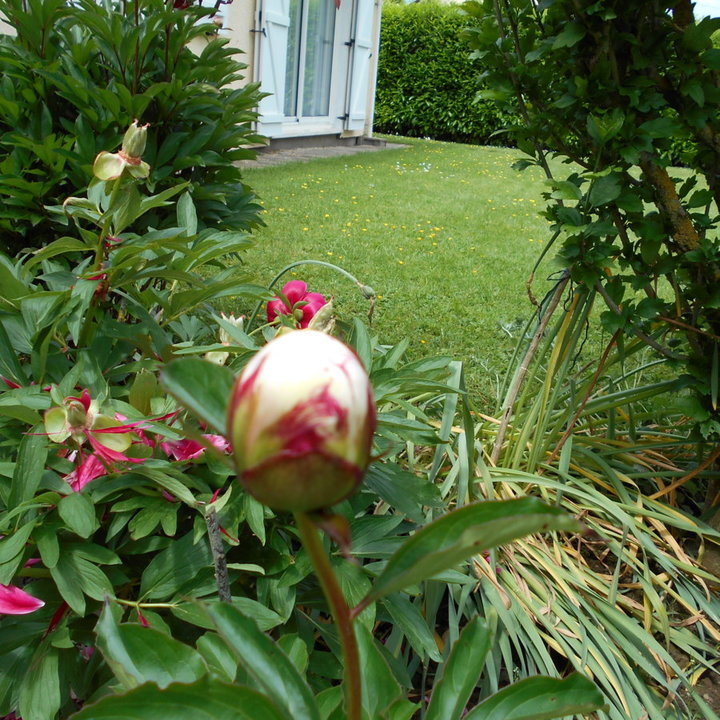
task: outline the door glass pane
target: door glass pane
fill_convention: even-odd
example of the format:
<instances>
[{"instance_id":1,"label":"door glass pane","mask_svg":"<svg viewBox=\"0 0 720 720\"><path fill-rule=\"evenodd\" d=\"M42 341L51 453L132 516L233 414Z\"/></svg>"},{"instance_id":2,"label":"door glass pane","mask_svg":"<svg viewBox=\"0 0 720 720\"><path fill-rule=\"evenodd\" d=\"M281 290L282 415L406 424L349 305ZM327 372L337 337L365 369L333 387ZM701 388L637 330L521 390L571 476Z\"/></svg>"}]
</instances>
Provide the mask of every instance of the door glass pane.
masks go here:
<instances>
[{"instance_id":1,"label":"door glass pane","mask_svg":"<svg viewBox=\"0 0 720 720\"><path fill-rule=\"evenodd\" d=\"M298 112L297 102L298 91L299 71L302 6L302 0L290 0L289 7L290 24L288 30L288 42L285 75L284 115L289 116L296 116Z\"/></svg>"},{"instance_id":2,"label":"door glass pane","mask_svg":"<svg viewBox=\"0 0 720 720\"><path fill-rule=\"evenodd\" d=\"M306 46L303 89L302 112L303 116L328 116L329 106L335 18L335 0L306 0L308 4Z\"/></svg>"}]
</instances>

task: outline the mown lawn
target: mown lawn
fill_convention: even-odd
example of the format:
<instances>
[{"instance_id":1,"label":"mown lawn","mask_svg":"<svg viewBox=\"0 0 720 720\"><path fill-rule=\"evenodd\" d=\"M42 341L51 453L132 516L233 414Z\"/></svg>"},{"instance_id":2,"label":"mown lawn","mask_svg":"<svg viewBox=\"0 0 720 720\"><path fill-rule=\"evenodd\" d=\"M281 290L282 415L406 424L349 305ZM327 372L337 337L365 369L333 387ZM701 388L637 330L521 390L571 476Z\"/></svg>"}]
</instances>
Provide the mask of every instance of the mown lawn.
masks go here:
<instances>
[{"instance_id":1,"label":"mown lawn","mask_svg":"<svg viewBox=\"0 0 720 720\"><path fill-rule=\"evenodd\" d=\"M245 179L263 201L267 226L256 233L257 246L248 256L249 268L263 285L287 264L307 257L336 263L376 290L377 300L372 325L381 342L394 343L406 336L410 341L410 355L446 354L465 361L470 384L480 401L490 402L524 323L533 310L524 286L534 263L550 233L547 222L538 214L542 207L543 176L535 167L520 173L510 167L521 153L510 149L462 145L410 139L406 148L266 168L246 169ZM350 281L330 270L309 266L294 269L286 278L304 278L313 290L333 295L340 318L367 312L368 305ZM538 273L533 289L539 299L550 285L545 278L558 268L546 261Z\"/></svg>"}]
</instances>

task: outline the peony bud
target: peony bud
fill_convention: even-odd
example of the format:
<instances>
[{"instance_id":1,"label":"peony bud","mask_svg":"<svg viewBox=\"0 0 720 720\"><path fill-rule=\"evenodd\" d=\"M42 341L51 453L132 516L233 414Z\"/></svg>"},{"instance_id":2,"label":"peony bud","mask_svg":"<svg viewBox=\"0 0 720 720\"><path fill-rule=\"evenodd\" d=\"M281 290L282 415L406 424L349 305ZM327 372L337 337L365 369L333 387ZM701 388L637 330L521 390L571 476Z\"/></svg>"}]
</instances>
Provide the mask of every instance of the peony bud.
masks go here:
<instances>
[{"instance_id":1,"label":"peony bud","mask_svg":"<svg viewBox=\"0 0 720 720\"><path fill-rule=\"evenodd\" d=\"M261 502L275 509L297 511L308 511L331 506L351 494L358 486L368 465L376 415L370 382L364 367L353 351L331 336L312 330L296 330L275 338L253 358L236 381L229 409L228 432L240 481L248 492Z\"/></svg>"},{"instance_id":2,"label":"peony bud","mask_svg":"<svg viewBox=\"0 0 720 720\"><path fill-rule=\"evenodd\" d=\"M142 157L146 144L148 124L143 125L139 125L137 119L130 125L123 138L121 152L130 160L135 159L139 160Z\"/></svg>"},{"instance_id":3,"label":"peony bud","mask_svg":"<svg viewBox=\"0 0 720 720\"><path fill-rule=\"evenodd\" d=\"M140 125L135 119L124 135L121 149L116 153L110 153L102 150L95 159L93 166L93 175L102 181L111 181L119 179L125 171L134 178L144 178L148 177L150 169L149 165L140 159L145 149L148 124Z\"/></svg>"}]
</instances>

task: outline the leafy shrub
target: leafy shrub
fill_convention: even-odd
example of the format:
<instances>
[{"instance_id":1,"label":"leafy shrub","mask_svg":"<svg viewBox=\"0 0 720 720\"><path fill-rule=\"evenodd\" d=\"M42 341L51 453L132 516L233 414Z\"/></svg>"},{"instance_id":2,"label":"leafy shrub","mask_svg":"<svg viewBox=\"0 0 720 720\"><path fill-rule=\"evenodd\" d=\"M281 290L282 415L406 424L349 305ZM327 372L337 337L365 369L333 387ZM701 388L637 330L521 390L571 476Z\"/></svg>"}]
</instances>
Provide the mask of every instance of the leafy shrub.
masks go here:
<instances>
[{"instance_id":1,"label":"leafy shrub","mask_svg":"<svg viewBox=\"0 0 720 720\"><path fill-rule=\"evenodd\" d=\"M219 594L213 572L218 544L227 560L228 588L235 607L252 616L246 638L275 628L284 650L302 659L314 689L333 691L335 660L323 648L333 648L337 637L322 616L308 558L296 544L294 529L286 516L272 514L240 489L221 449L233 371L199 359L208 351L230 358L230 366L237 370L264 341L266 328L244 329L213 312L212 304L230 296L243 308L269 296L226 266L227 255L243 252L250 243L244 234L198 227L196 210L186 182L147 197L135 176L151 169L130 163L116 179L92 181L85 196L73 198L55 211L68 214L80 237L61 236L34 254L15 260L0 252L0 602L0 612L6 612L6 596L29 590L45 604L30 613L0 617L0 717L10 714L41 720L70 717L84 703L110 693L114 670L125 691L147 680L162 685L197 680L195 702L207 703L210 690L224 693L238 675L235 695L247 692L246 671L230 660L232 652L194 601ZM433 483L401 468L396 461L411 441L428 445L440 443L418 398L456 397L456 390L443 384L448 377L448 359L427 359L408 365L401 359L407 344L392 348L377 345L357 321L346 335L370 372L380 413L376 446L387 459L376 465L363 490L339 508L355 532L357 558L385 560L398 539L425 522L443 504ZM194 373L187 397L196 396L206 424L194 422L157 381L161 368L177 380L178 363ZM340 558L332 558L343 588L357 603L371 583L363 570ZM177 198L172 229L135 232L145 215ZM385 668L380 647L367 634L374 662ZM371 628L376 610L370 607L358 621ZM385 671L393 693L400 694L400 684ZM407 627L396 632L400 641L416 632ZM218 326L226 332L224 344L214 341ZM433 634L425 627L422 643ZM127 707L122 716L138 717ZM215 385L201 381L212 374Z\"/></svg>"},{"instance_id":2,"label":"leafy shrub","mask_svg":"<svg viewBox=\"0 0 720 720\"><path fill-rule=\"evenodd\" d=\"M474 101L478 89L477 78L483 67L471 57L469 48L458 36L467 25L467 18L456 6L425 2L408 5L386 4L383 9L374 125L378 131L415 137L429 137L434 139L487 144L506 144L505 135L493 136L496 132L515 122L513 116L504 112L491 100Z\"/></svg>"},{"instance_id":3,"label":"leafy shrub","mask_svg":"<svg viewBox=\"0 0 720 720\"><path fill-rule=\"evenodd\" d=\"M717 121L720 104L716 76L720 53L711 43L718 20L695 21L690 0L633 5L631 12L608 0L581 11L569 0L559 0L541 17L532 1L519 3L509 13L487 0L465 4L477 20L477 27L467 34L485 64L484 80L509 108L525 112L526 122L514 130L519 147L530 156L519 166L540 165L548 176L547 217L553 224L559 259L579 286L597 291L606 308L601 317L605 330L644 339L655 351L672 360L688 387L685 410L694 421L698 440L707 440L710 453L720 435L720 409L718 402L720 311L717 280L720 273L720 187L716 169L720 160L720 126ZM568 169L563 178L554 175L543 148L561 158ZM669 166L669 157L680 152L689 172L676 173ZM718 486L710 477L707 508L717 507Z\"/></svg>"},{"instance_id":4,"label":"leafy shrub","mask_svg":"<svg viewBox=\"0 0 720 720\"><path fill-rule=\"evenodd\" d=\"M246 230L258 223L259 212L235 162L253 155L241 146L259 141L250 128L260 96L256 85L234 88L245 66L236 59L238 51L216 35L216 26L207 21L211 10L193 6L178 10L163 0L147 0L142 3L98 3L93 0L32 2L9 0L1 5L4 18L16 30L16 36L0 36L0 246L12 253L25 246L41 247L53 236L53 220L45 206L57 204L89 185L92 164L99 150L118 148L123 131L137 117L154 128L144 156L153 169L148 185L154 191L162 191L186 182L198 216L199 228ZM144 216L139 227L161 229L175 225L175 210L160 204ZM203 49L196 55L187 47L192 42Z\"/></svg>"}]
</instances>

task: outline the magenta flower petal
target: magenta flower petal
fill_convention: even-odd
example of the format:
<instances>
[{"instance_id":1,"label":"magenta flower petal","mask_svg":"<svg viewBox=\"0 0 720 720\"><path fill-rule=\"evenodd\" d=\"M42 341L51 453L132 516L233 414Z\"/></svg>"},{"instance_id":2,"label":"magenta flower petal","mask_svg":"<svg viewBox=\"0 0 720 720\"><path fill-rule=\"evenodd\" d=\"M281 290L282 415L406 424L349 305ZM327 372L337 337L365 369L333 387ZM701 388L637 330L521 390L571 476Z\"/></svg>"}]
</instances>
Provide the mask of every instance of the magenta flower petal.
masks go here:
<instances>
[{"instance_id":1,"label":"magenta flower petal","mask_svg":"<svg viewBox=\"0 0 720 720\"><path fill-rule=\"evenodd\" d=\"M93 480L104 475L108 474L108 470L97 455L91 454L70 473L64 478L75 492L78 492Z\"/></svg>"},{"instance_id":2,"label":"magenta flower petal","mask_svg":"<svg viewBox=\"0 0 720 720\"><path fill-rule=\"evenodd\" d=\"M206 449L206 446L192 439L186 438L178 441L168 441L161 443L161 448L168 456L180 461L188 461L202 456ZM206 434L202 437L209 442L209 444L223 452L229 452L229 443L224 437L219 435Z\"/></svg>"},{"instance_id":3,"label":"magenta flower petal","mask_svg":"<svg viewBox=\"0 0 720 720\"><path fill-rule=\"evenodd\" d=\"M304 281L296 280L292 280L282 287L282 292L285 296L292 307L297 303L306 299L307 291L307 285Z\"/></svg>"},{"instance_id":4,"label":"magenta flower petal","mask_svg":"<svg viewBox=\"0 0 720 720\"><path fill-rule=\"evenodd\" d=\"M177 441L169 441L161 443L161 448L168 456L179 461L186 461L194 459L201 456L205 452L205 447L196 441L188 438Z\"/></svg>"},{"instance_id":5,"label":"magenta flower petal","mask_svg":"<svg viewBox=\"0 0 720 720\"><path fill-rule=\"evenodd\" d=\"M286 315L290 313L290 310L280 298L276 298L268 302L267 309L267 321L270 323L276 319L278 315Z\"/></svg>"},{"instance_id":6,"label":"magenta flower petal","mask_svg":"<svg viewBox=\"0 0 720 720\"><path fill-rule=\"evenodd\" d=\"M138 458L130 457L119 451L114 450L101 443L95 438L91 432L87 432L87 438L95 453L102 460L109 464L120 462L143 463L146 458Z\"/></svg>"},{"instance_id":7,"label":"magenta flower petal","mask_svg":"<svg viewBox=\"0 0 720 720\"><path fill-rule=\"evenodd\" d=\"M16 615L27 614L35 611L44 606L44 602L34 597L17 587L13 586L0 584L0 614L11 614Z\"/></svg>"},{"instance_id":8,"label":"magenta flower petal","mask_svg":"<svg viewBox=\"0 0 720 720\"><path fill-rule=\"evenodd\" d=\"M211 445L222 452L230 452L230 444L226 438L220 435L212 434L207 434L203 436Z\"/></svg>"},{"instance_id":9,"label":"magenta flower petal","mask_svg":"<svg viewBox=\"0 0 720 720\"><path fill-rule=\"evenodd\" d=\"M267 318L269 323L273 322L279 315L293 315L295 311L299 310L299 321L297 314L294 318L302 329L307 328L312 318L328 302L322 294L308 292L306 282L295 280L287 283L281 291L285 299L277 297L268 302L267 309Z\"/></svg>"}]
</instances>

